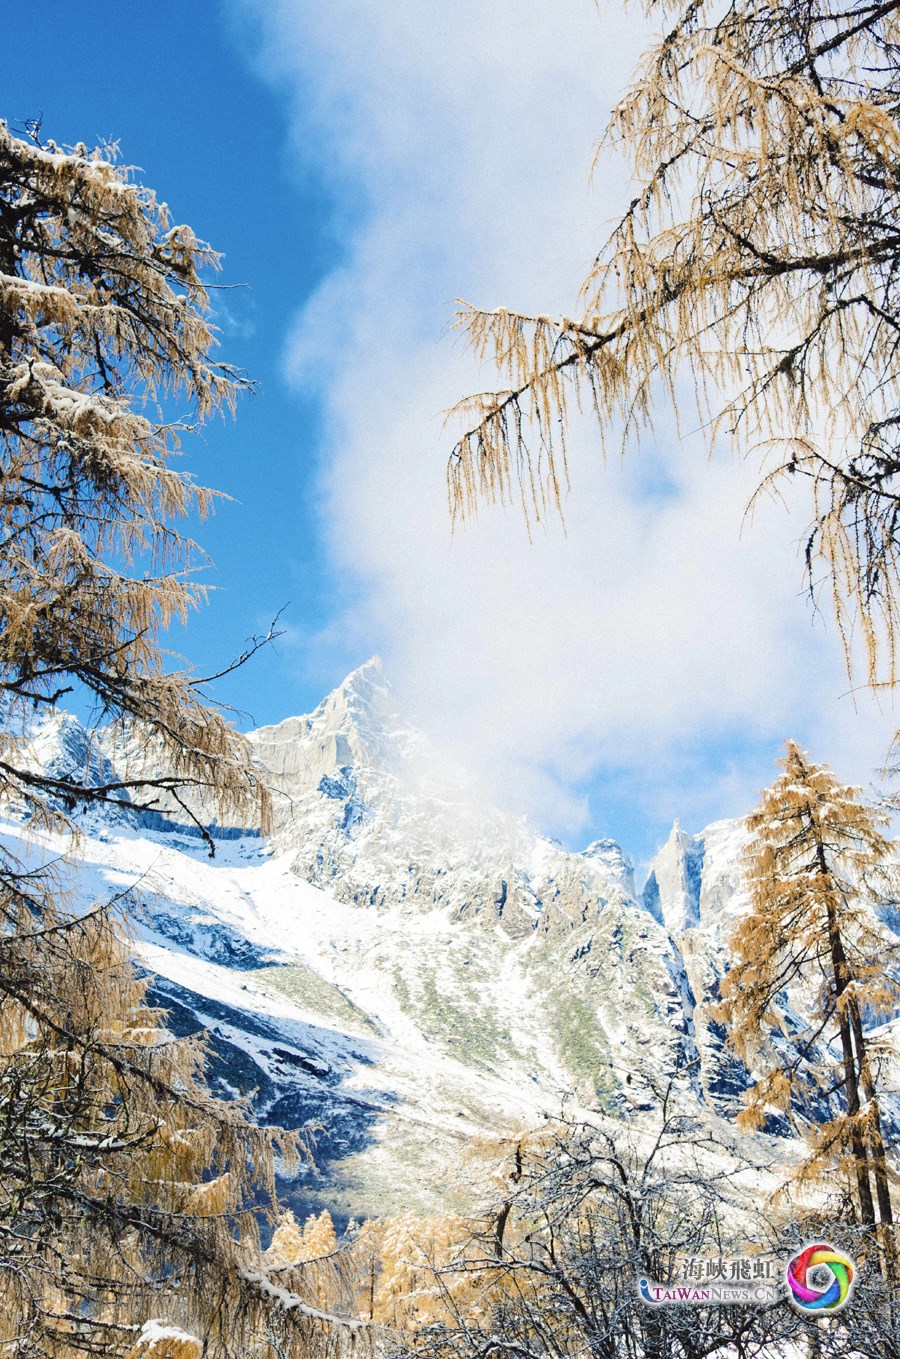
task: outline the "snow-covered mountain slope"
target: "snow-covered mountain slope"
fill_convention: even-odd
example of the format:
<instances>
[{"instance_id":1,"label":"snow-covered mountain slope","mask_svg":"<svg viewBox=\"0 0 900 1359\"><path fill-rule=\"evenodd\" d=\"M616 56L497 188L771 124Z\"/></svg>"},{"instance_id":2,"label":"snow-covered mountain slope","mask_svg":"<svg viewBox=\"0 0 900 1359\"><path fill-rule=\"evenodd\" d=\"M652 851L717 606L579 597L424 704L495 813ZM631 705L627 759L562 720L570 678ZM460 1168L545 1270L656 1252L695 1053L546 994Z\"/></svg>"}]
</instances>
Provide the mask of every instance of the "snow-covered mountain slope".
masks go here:
<instances>
[{"instance_id":1,"label":"snow-covered mountain slope","mask_svg":"<svg viewBox=\"0 0 900 1359\"><path fill-rule=\"evenodd\" d=\"M720 976L722 924L740 907L740 825L721 822L692 840L675 827L638 898L629 859L613 841L597 842L578 855L534 834L523 822L476 804L461 782L436 771L424 738L402 722L377 660L353 674L312 713L251 734L255 753L276 795L277 826L269 843L235 831L219 834L213 861L191 828L124 807L89 813L79 851L82 892L87 900L137 882L146 906L134 923L137 953L176 1032L208 1027L215 1047L213 1074L224 1091L256 1091L258 1117L294 1127L316 1127L313 1161L294 1190L299 1201L357 1215L450 1202L466 1179L452 1169L471 1140L554 1114L567 1093L626 1113L635 1100L630 1077L638 1069L664 1076L678 1066L690 1070L698 1098L727 1112L741 1081L709 1012ZM88 733L71 717L55 714L34 724L33 760L70 778L100 759L123 773L128 748L110 735Z\"/></svg>"},{"instance_id":2,"label":"snow-covered mountain slope","mask_svg":"<svg viewBox=\"0 0 900 1359\"><path fill-rule=\"evenodd\" d=\"M310 715L252 733L255 750L277 795L278 819L273 843L299 878L328 890L346 904L376 913L386 940L399 924L399 938L429 922L440 944L385 952L405 1014L432 1040L456 1048L472 1064L514 1063L528 1080L533 1074L561 1085L609 1089L615 1067L629 1068L654 1041L675 1061L692 1040L683 1005L684 972L666 930L636 898L631 862L616 844L605 840L576 855L533 833L523 822L471 802L466 789L438 781L423 738L402 723L377 660L354 673Z\"/></svg>"}]
</instances>

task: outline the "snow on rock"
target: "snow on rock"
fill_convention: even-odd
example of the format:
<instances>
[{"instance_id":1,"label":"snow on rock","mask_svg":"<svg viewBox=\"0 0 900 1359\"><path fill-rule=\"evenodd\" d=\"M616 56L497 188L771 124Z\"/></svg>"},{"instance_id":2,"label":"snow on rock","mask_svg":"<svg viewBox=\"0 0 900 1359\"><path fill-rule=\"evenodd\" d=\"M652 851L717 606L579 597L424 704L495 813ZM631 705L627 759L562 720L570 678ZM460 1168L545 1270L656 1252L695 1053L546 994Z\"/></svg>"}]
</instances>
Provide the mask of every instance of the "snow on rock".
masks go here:
<instances>
[{"instance_id":1,"label":"snow on rock","mask_svg":"<svg viewBox=\"0 0 900 1359\"><path fill-rule=\"evenodd\" d=\"M615 840L602 839L592 842L582 853L583 857L602 865L612 880L618 882L624 894L631 899L635 897L634 867L632 861Z\"/></svg>"},{"instance_id":2,"label":"snow on rock","mask_svg":"<svg viewBox=\"0 0 900 1359\"><path fill-rule=\"evenodd\" d=\"M293 853L295 870L303 879L328 887L344 900L375 907L403 902L421 910L446 905L457 919L481 915L512 938L524 938L538 924L575 923L599 912L611 898L635 896L630 862L613 841L599 842L583 855L569 854L516 819L475 803L465 785L452 785L429 752L424 736L404 724L377 658L355 672L311 714L251 733L256 755L276 793L276 847Z\"/></svg>"},{"instance_id":3,"label":"snow on rock","mask_svg":"<svg viewBox=\"0 0 900 1359\"><path fill-rule=\"evenodd\" d=\"M699 922L700 891L705 847L703 837L688 837L676 819L667 842L652 861L643 894L644 903L649 911L662 922L674 937Z\"/></svg>"}]
</instances>

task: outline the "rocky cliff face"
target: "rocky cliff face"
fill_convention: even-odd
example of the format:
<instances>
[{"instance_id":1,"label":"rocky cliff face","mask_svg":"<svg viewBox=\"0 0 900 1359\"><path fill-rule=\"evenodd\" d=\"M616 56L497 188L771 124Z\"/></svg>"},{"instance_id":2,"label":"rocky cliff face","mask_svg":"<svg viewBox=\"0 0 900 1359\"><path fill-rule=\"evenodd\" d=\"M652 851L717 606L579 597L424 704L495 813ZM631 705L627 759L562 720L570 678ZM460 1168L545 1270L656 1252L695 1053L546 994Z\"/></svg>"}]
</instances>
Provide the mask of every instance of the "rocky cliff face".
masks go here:
<instances>
[{"instance_id":1,"label":"rocky cliff face","mask_svg":"<svg viewBox=\"0 0 900 1359\"><path fill-rule=\"evenodd\" d=\"M250 738L276 796L277 822L273 846L292 855L297 875L335 891L341 899L367 905L406 902L427 910L441 904L457 917L484 916L512 938L568 920L582 921L613 899L635 901L632 865L614 842L597 842L581 855L568 854L511 817L473 803L468 790L436 769L423 736L403 724L378 661L374 659L351 676L310 715L255 731Z\"/></svg>"},{"instance_id":2,"label":"rocky cliff face","mask_svg":"<svg viewBox=\"0 0 900 1359\"><path fill-rule=\"evenodd\" d=\"M727 1048L725 1031L713 1014L724 966L727 941L737 917L748 901L741 869L741 856L747 841L742 822L715 822L694 838L684 834L676 820L668 840L652 862L643 892L644 905L665 925L680 956L692 1005L692 1026L697 1074L703 1097L713 1107L729 1112L735 1107L735 1099L747 1077Z\"/></svg>"},{"instance_id":3,"label":"rocky cliff face","mask_svg":"<svg viewBox=\"0 0 900 1359\"><path fill-rule=\"evenodd\" d=\"M693 839L684 833L676 819L667 842L652 861L642 897L645 906L667 929L673 936L699 923L700 903L705 845L702 838Z\"/></svg>"}]
</instances>

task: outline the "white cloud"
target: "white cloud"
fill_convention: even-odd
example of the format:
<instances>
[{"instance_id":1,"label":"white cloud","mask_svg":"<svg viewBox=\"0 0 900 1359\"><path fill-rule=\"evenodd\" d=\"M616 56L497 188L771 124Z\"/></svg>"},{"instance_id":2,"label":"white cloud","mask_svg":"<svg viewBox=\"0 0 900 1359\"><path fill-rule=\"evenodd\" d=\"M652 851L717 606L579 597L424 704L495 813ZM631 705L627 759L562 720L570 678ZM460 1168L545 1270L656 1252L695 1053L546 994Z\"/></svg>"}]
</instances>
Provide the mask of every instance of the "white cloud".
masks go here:
<instances>
[{"instance_id":1,"label":"white cloud","mask_svg":"<svg viewBox=\"0 0 900 1359\"><path fill-rule=\"evenodd\" d=\"M482 774L493 793L550 829L572 830L588 818L583 786L598 767L653 819L674 805L703 819L749 807L780 739L796 733L845 776L865 779L882 756L891 723L867 700L854 712L835 641L801 598L802 506L790 514L768 505L741 537L742 511L754 482L753 467L724 458L708 466L698 441L680 441L663 411L653 447L602 468L589 426L576 437L566 535L553 523L530 543L514 512L486 511L451 538L443 476L449 440L439 413L482 381L465 349L446 332L455 296L553 313L573 310L576 287L626 189L622 167L611 162L588 183L590 161L609 107L622 89L643 37L637 18L581 0L355 0L234 0L261 33L259 68L290 97L297 162L329 176L347 206L344 260L299 313L286 360L290 375L321 393L328 413L330 457L323 502L335 566L363 587L336 626L373 639L418 717Z\"/></svg>"}]
</instances>

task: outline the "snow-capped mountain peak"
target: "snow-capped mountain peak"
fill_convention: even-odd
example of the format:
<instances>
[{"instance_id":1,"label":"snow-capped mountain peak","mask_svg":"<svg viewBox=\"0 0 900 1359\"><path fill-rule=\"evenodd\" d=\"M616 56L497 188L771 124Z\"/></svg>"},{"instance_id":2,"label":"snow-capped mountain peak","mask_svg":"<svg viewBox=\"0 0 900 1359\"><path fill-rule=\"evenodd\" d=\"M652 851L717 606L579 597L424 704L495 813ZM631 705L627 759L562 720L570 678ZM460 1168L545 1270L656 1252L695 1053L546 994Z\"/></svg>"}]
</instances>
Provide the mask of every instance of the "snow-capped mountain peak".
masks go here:
<instances>
[{"instance_id":1,"label":"snow-capped mountain peak","mask_svg":"<svg viewBox=\"0 0 900 1359\"><path fill-rule=\"evenodd\" d=\"M156 991L177 1030L202 1025L211 1031L223 1090L256 1090L260 1116L294 1125L325 1125L320 1178L303 1191L355 1214L440 1199L436 1183L420 1174L424 1138L433 1140L440 1164L457 1137L551 1114L566 1090L613 1110L629 1098L625 1077L638 1069L695 1071L697 1096L728 1103L737 1087L707 1006L721 969L716 918L727 916L740 885L740 831L724 822L693 838L676 827L654 862L642 897L636 895L631 861L618 843L604 838L573 854L523 822L469 798L459 777L448 778L426 738L405 722L377 657L350 674L313 712L258 729L250 737L256 758L276 797L276 829L268 845L226 828L211 865L184 825L123 810L90 821L80 847L85 891L94 896L140 877L149 912L137 922L140 960L157 976ZM125 774L132 747L108 734L89 734L72 718L57 715L36 733L32 758L46 768L101 756Z\"/></svg>"}]
</instances>

